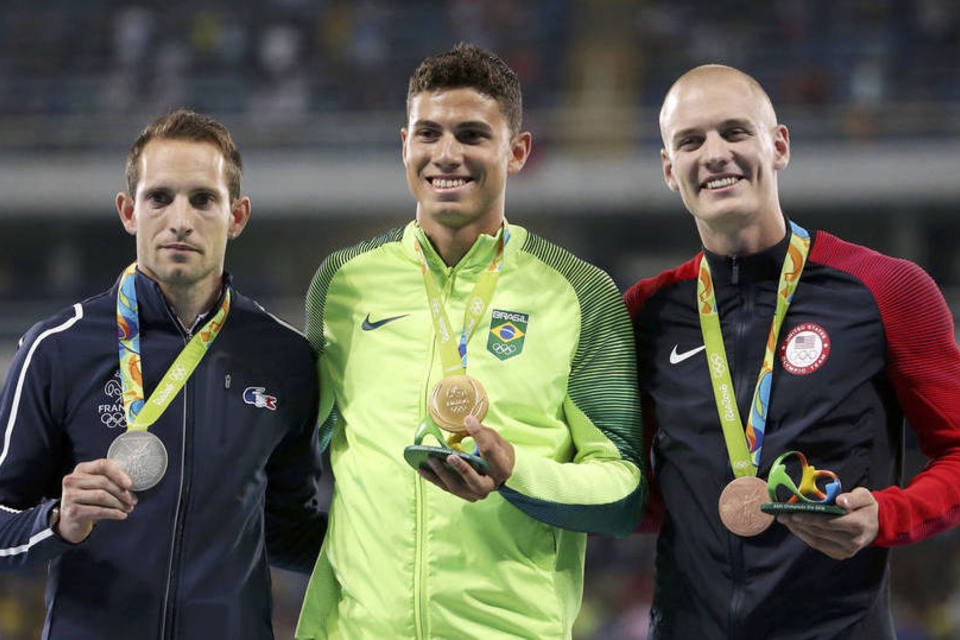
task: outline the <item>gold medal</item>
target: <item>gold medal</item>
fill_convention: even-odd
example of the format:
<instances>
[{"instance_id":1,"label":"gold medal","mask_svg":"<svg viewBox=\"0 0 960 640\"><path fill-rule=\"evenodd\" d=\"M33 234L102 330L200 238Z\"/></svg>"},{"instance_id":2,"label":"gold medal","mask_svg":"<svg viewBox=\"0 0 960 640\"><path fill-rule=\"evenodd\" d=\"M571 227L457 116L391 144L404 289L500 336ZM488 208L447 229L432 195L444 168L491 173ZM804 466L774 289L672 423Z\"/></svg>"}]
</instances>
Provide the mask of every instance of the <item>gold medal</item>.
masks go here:
<instances>
[{"instance_id":1,"label":"gold medal","mask_svg":"<svg viewBox=\"0 0 960 640\"><path fill-rule=\"evenodd\" d=\"M769 497L766 482L754 476L745 476L736 479L727 484L720 496L718 505L720 518L725 527L735 534L744 537L750 537L758 535L764 531L772 524L775 517L761 511L761 504L769 501Z\"/></svg>"},{"instance_id":2,"label":"gold medal","mask_svg":"<svg viewBox=\"0 0 960 640\"><path fill-rule=\"evenodd\" d=\"M486 392L480 382L476 379L467 375L458 374L445 377L435 385L428 402L428 410L431 417L437 425L447 431L457 434L466 434L465 418L470 415L475 416L478 421L482 421L486 414L488 407L488 401Z\"/></svg>"}]
</instances>

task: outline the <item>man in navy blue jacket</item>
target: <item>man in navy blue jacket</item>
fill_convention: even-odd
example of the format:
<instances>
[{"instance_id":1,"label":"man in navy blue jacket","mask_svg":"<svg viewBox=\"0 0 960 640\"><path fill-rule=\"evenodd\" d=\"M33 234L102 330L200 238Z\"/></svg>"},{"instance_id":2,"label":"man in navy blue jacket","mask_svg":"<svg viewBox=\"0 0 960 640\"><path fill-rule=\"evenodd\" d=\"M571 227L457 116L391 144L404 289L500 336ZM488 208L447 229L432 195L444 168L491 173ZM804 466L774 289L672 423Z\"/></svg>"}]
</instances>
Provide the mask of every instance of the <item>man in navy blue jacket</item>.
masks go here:
<instances>
[{"instance_id":1,"label":"man in navy blue jacket","mask_svg":"<svg viewBox=\"0 0 960 640\"><path fill-rule=\"evenodd\" d=\"M919 266L843 240L821 230L808 231L785 215L779 198L778 175L790 162L790 137L762 87L751 76L730 67L706 64L682 75L668 91L660 114L663 177L693 217L704 250L683 264L635 284L626 294L637 336L640 386L652 476L647 525L660 528L649 638L660 640L759 638L782 640L893 640L888 548L918 542L960 523L960 357L951 314L935 282ZM759 506L769 500L767 478L778 479L777 457L795 450L803 453L812 465L836 473L844 487L835 500L843 515L800 513L766 516ZM906 419L929 463L904 486L899 485Z\"/></svg>"},{"instance_id":2,"label":"man in navy blue jacket","mask_svg":"<svg viewBox=\"0 0 960 640\"><path fill-rule=\"evenodd\" d=\"M143 131L126 158L127 191L117 195L116 205L125 230L136 237L137 259L112 288L32 327L22 339L0 399L0 568L50 563L44 638L251 638L272 638L269 563L308 572L316 557L326 524L316 500L319 460L315 422L318 398L314 357L304 337L234 289L223 269L227 242L241 233L250 216L250 199L240 195L241 159L228 131L213 119L182 109L157 119Z\"/></svg>"}]
</instances>

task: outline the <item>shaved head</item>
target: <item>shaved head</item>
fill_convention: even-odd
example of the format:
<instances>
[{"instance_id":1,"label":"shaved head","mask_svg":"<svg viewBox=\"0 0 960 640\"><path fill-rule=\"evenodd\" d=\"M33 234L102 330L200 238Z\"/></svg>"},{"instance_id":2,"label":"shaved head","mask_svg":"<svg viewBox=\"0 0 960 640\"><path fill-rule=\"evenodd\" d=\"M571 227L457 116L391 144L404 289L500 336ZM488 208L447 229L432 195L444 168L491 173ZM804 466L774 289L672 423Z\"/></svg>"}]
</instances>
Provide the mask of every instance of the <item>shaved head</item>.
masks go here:
<instances>
[{"instance_id":1,"label":"shaved head","mask_svg":"<svg viewBox=\"0 0 960 640\"><path fill-rule=\"evenodd\" d=\"M677 79L666 94L660 113L659 120L661 134L666 148L668 144L665 129L680 98L684 93L698 91L705 87L724 85L741 87L754 101L762 124L771 128L777 126L777 117L770 98L758 81L751 76L735 68L718 64L707 64L689 70Z\"/></svg>"}]
</instances>

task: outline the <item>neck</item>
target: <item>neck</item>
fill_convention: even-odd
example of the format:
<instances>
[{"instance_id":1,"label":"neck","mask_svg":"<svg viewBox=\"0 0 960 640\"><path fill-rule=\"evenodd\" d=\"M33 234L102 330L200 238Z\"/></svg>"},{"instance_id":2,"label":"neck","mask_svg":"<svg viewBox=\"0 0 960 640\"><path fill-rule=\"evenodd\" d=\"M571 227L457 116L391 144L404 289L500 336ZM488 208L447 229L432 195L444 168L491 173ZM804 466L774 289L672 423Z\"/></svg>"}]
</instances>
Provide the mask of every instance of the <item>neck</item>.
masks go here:
<instances>
[{"instance_id":1,"label":"neck","mask_svg":"<svg viewBox=\"0 0 960 640\"><path fill-rule=\"evenodd\" d=\"M765 221L752 222L748 224L713 224L698 220L697 224L703 246L714 254L725 256L741 256L754 254L765 250L775 245L783 239L786 233L786 224L782 214L778 210L776 217L768 216Z\"/></svg>"},{"instance_id":2,"label":"neck","mask_svg":"<svg viewBox=\"0 0 960 640\"><path fill-rule=\"evenodd\" d=\"M219 278L181 287L160 283L160 288L178 320L184 329L190 332L199 316L209 311L218 300L221 289L221 279Z\"/></svg>"},{"instance_id":3,"label":"neck","mask_svg":"<svg viewBox=\"0 0 960 640\"><path fill-rule=\"evenodd\" d=\"M467 253L481 234L496 235L503 222L502 216L492 221L480 221L461 227L452 227L437 223L417 214L417 220L421 227L446 265L451 267L456 265Z\"/></svg>"}]
</instances>

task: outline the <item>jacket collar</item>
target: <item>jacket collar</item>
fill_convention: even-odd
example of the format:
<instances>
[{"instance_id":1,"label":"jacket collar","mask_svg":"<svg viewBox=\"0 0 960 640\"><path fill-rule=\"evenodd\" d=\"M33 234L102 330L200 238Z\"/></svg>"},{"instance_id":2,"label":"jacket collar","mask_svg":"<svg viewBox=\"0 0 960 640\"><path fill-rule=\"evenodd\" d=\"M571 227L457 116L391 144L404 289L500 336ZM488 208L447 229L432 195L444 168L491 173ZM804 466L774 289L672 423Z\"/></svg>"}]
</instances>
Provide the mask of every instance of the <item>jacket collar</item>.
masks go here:
<instances>
[{"instance_id":1,"label":"jacket collar","mask_svg":"<svg viewBox=\"0 0 960 640\"><path fill-rule=\"evenodd\" d=\"M172 308L166 299L158 283L137 268L135 279L140 327L141 332L152 328L166 330L175 329L184 332ZM223 273L221 290L216 302L211 309L198 317L193 327L190 328L191 332L205 323L221 304L227 288L231 287L232 277L227 273ZM116 301L118 281L112 290L113 300ZM232 300L236 304L235 291Z\"/></svg>"},{"instance_id":2,"label":"jacket collar","mask_svg":"<svg viewBox=\"0 0 960 640\"><path fill-rule=\"evenodd\" d=\"M477 273L486 269L495 257L503 230L502 226L496 235L480 234L470 249L458 263L452 267L448 267L441 258L421 227L416 221L411 221L404 229L402 244L404 255L419 264L420 260L414 244L419 240L430 271L446 274L455 271L462 273ZM521 227L508 223L510 237L505 248L504 257L505 265L517 251L519 251L526 241L527 231Z\"/></svg>"},{"instance_id":3,"label":"jacket collar","mask_svg":"<svg viewBox=\"0 0 960 640\"><path fill-rule=\"evenodd\" d=\"M791 228L788 220L785 236L775 245L757 253L739 256L725 256L714 253L704 248L704 255L708 262L710 267L712 279L715 285L737 285L763 281L778 280L790 241Z\"/></svg>"}]
</instances>

